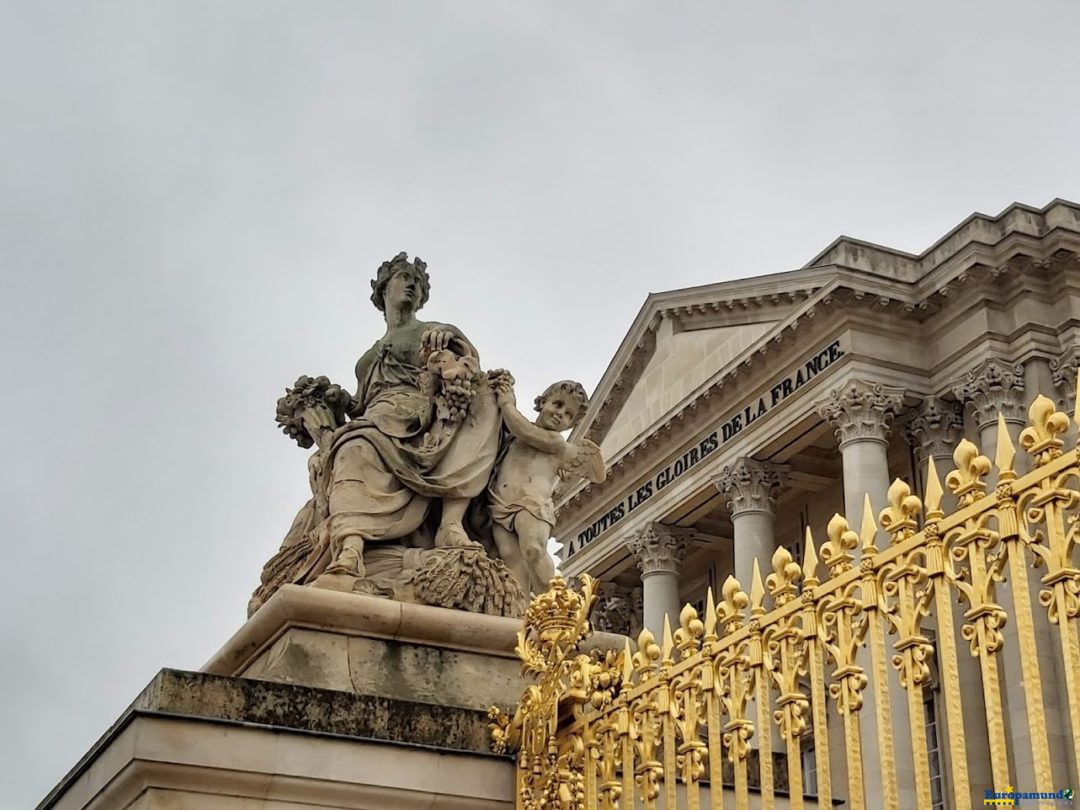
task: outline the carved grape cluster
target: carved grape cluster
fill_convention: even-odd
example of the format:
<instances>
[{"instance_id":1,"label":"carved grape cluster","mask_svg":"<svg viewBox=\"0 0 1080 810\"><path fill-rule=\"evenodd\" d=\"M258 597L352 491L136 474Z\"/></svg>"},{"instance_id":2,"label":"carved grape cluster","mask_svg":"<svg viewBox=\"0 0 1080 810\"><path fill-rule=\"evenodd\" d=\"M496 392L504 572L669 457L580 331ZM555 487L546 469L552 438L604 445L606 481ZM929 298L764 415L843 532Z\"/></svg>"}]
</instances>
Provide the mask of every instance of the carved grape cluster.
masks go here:
<instances>
[{"instance_id":1,"label":"carved grape cluster","mask_svg":"<svg viewBox=\"0 0 1080 810\"><path fill-rule=\"evenodd\" d=\"M326 376L313 377L301 375L291 389L287 388L284 396L277 400L276 421L285 434L297 442L299 446L308 449L316 442L311 430L333 430L344 424L351 396L338 385L332 384Z\"/></svg>"}]
</instances>

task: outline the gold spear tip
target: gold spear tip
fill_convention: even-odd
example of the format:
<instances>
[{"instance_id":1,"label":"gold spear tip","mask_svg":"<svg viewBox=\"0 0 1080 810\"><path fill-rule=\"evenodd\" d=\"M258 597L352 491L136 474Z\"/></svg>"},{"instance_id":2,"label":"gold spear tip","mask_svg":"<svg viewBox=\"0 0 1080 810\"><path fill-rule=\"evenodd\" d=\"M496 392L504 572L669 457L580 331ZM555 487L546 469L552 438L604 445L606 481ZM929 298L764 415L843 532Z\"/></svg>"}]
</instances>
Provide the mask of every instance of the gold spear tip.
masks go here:
<instances>
[{"instance_id":1,"label":"gold spear tip","mask_svg":"<svg viewBox=\"0 0 1080 810\"><path fill-rule=\"evenodd\" d=\"M761 610L763 605L763 599L765 593L757 557L753 561L752 585L749 596L752 610Z\"/></svg>"},{"instance_id":2,"label":"gold spear tip","mask_svg":"<svg viewBox=\"0 0 1080 810\"><path fill-rule=\"evenodd\" d=\"M817 582L816 572L818 564L818 559L811 529L807 525L805 533L805 548L803 568L804 581L808 582L812 581Z\"/></svg>"},{"instance_id":3,"label":"gold spear tip","mask_svg":"<svg viewBox=\"0 0 1080 810\"><path fill-rule=\"evenodd\" d=\"M1008 431L1003 414L999 410L997 421L996 451L994 464L1001 473L1014 473L1013 464L1016 454L1016 450Z\"/></svg>"},{"instance_id":4,"label":"gold spear tip","mask_svg":"<svg viewBox=\"0 0 1080 810\"><path fill-rule=\"evenodd\" d=\"M936 516L940 516L941 511L940 507L943 494L943 490L933 457L931 455L928 459L927 475L925 491L925 501L928 518L933 514Z\"/></svg>"},{"instance_id":5,"label":"gold spear tip","mask_svg":"<svg viewBox=\"0 0 1080 810\"><path fill-rule=\"evenodd\" d=\"M877 526L874 518L872 505L869 493L865 493L860 536L863 550L874 547L877 531Z\"/></svg>"},{"instance_id":6,"label":"gold spear tip","mask_svg":"<svg viewBox=\"0 0 1080 810\"><path fill-rule=\"evenodd\" d=\"M706 610L706 614L704 622L704 630L706 637L715 636L716 632L717 622L716 610L713 592L711 586L707 589Z\"/></svg>"}]
</instances>

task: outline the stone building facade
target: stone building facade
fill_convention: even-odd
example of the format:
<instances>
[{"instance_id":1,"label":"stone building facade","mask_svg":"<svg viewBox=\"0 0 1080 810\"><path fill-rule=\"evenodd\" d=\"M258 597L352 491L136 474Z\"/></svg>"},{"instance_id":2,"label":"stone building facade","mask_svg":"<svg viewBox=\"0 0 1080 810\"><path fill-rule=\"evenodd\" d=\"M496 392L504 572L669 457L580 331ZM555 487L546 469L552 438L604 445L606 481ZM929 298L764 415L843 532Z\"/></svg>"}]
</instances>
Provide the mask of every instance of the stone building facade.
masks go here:
<instances>
[{"instance_id":1,"label":"stone building facade","mask_svg":"<svg viewBox=\"0 0 1080 810\"><path fill-rule=\"evenodd\" d=\"M961 436L974 440L992 458L999 411L1016 438L1025 421L1027 404L1039 392L1055 396L1071 410L1080 355L1080 205L1057 199L1041 210L1016 203L996 217L973 214L919 255L842 237L796 271L649 295L604 375L576 435L599 443L610 466L606 482L577 486L561 495L556 532L564 574L589 574L606 581L598 621L605 630L633 633L643 625L659 633L665 613L675 619L683 603L701 604L731 573L747 586L755 558L764 568L777 546L786 546L801 561L806 529L820 532L837 511L859 526L866 494L877 516L891 480L899 476L921 488L926 460L932 457L942 478L953 468L952 451ZM1003 681L1018 691L1006 695L1009 730L1021 753L1026 730L1018 664L1006 661ZM1049 728L1056 774L1071 773L1069 732L1062 724ZM1049 627L1039 627L1037 639L1046 677L1062 682ZM968 743L976 763L986 742L985 723L972 722ZM935 793L945 798L949 767L941 755ZM972 772L976 805L990 775ZM941 736L940 712L932 701L926 708ZM979 667L972 663L966 674L978 694ZM1030 763L1016 761L1015 774L1031 773ZM897 751L902 785L905 752ZM813 769L813 750L808 745L806 766ZM1050 688L1050 701L1064 692ZM879 739L875 728L864 739Z\"/></svg>"}]
</instances>

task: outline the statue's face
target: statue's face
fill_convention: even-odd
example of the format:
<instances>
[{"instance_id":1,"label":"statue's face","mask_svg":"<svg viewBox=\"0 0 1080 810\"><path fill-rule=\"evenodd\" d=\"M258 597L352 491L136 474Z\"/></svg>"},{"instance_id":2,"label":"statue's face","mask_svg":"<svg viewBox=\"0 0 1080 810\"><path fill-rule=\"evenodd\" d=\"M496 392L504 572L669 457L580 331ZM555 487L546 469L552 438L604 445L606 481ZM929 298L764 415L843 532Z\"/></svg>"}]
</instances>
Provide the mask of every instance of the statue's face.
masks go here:
<instances>
[{"instance_id":1,"label":"statue's face","mask_svg":"<svg viewBox=\"0 0 1080 810\"><path fill-rule=\"evenodd\" d=\"M384 308L387 312L404 310L417 311L422 295L422 281L418 273L411 268L404 268L395 272L387 283L383 294Z\"/></svg>"},{"instance_id":2,"label":"statue's face","mask_svg":"<svg viewBox=\"0 0 1080 810\"><path fill-rule=\"evenodd\" d=\"M537 422L542 428L562 432L572 427L579 408L579 403L575 397L569 396L564 392L556 390L542 402Z\"/></svg>"}]
</instances>

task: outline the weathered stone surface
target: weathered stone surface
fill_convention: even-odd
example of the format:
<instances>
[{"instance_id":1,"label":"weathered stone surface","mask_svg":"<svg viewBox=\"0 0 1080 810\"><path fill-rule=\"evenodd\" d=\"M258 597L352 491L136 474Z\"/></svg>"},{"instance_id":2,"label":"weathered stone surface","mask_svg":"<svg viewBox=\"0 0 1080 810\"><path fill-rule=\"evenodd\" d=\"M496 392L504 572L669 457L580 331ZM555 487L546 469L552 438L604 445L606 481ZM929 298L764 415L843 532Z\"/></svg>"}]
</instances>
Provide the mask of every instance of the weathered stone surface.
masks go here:
<instances>
[{"instance_id":1,"label":"weathered stone surface","mask_svg":"<svg viewBox=\"0 0 1080 810\"><path fill-rule=\"evenodd\" d=\"M363 810L510 810L513 806L513 761L489 753L486 712L191 672L163 669L128 709L39 806L39 810L83 810L122 807L170 810L292 810L299 807Z\"/></svg>"},{"instance_id":2,"label":"weathered stone surface","mask_svg":"<svg viewBox=\"0 0 1080 810\"><path fill-rule=\"evenodd\" d=\"M163 713L384 741L485 753L490 745L486 711L288 684L245 678L232 678L164 668L132 704L131 711Z\"/></svg>"}]
</instances>

